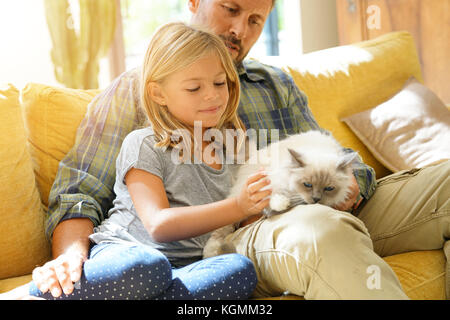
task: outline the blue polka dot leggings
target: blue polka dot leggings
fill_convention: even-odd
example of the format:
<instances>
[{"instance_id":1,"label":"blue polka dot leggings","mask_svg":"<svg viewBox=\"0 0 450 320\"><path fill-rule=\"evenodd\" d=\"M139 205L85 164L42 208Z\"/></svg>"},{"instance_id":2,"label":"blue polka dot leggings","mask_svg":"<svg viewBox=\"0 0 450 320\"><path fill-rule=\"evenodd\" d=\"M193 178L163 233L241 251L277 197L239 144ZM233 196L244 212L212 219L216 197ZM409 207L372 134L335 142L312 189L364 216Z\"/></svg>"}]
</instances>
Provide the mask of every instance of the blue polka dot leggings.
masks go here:
<instances>
[{"instance_id":1,"label":"blue polka dot leggings","mask_svg":"<svg viewBox=\"0 0 450 320\"><path fill-rule=\"evenodd\" d=\"M62 294L59 298L55 298L48 292L43 295L32 281L30 288L31 295L47 299L82 300L109 300L113 299L124 300L140 300L144 299L167 300L192 299L196 300L239 299L249 298L255 288L257 280L255 271L252 262L247 258L238 254L229 254L201 260L181 268L174 269L167 258L159 251L148 246L140 245L133 246L109 243L94 246L91 250L89 259L85 262L81 279L76 283L73 293L69 295Z\"/></svg>"}]
</instances>

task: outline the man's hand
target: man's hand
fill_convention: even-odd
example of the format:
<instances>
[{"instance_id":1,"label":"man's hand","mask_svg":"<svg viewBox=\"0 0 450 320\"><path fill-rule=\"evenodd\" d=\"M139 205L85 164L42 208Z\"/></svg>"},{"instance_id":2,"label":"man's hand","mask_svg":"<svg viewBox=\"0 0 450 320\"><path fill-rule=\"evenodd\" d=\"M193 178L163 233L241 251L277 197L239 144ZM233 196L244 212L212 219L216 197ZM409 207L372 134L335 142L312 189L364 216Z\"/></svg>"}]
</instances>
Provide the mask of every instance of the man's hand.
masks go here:
<instances>
[{"instance_id":1,"label":"man's hand","mask_svg":"<svg viewBox=\"0 0 450 320\"><path fill-rule=\"evenodd\" d=\"M55 297L59 297L62 293L69 294L73 292L74 288L74 282L80 280L84 261L87 259L89 251L89 236L93 231L93 224L88 218L76 218L67 220L58 224L53 233L52 251L54 259L41 267L36 268L33 272L33 280L41 292L49 292Z\"/></svg>"},{"instance_id":2,"label":"man's hand","mask_svg":"<svg viewBox=\"0 0 450 320\"><path fill-rule=\"evenodd\" d=\"M66 294L71 294L74 289L74 283L78 281L81 278L82 268L85 258L80 253L74 252L68 252L51 261L48 262L44 265L35 269L32 274L33 280L40 291L44 293L48 291L55 297L59 297L63 292Z\"/></svg>"},{"instance_id":3,"label":"man's hand","mask_svg":"<svg viewBox=\"0 0 450 320\"><path fill-rule=\"evenodd\" d=\"M358 184L354 176L352 174L352 184L350 188L350 192L348 197L347 198L344 202L340 203L334 207L336 210L343 211L347 211L351 209L354 205L360 193L359 185Z\"/></svg>"}]
</instances>

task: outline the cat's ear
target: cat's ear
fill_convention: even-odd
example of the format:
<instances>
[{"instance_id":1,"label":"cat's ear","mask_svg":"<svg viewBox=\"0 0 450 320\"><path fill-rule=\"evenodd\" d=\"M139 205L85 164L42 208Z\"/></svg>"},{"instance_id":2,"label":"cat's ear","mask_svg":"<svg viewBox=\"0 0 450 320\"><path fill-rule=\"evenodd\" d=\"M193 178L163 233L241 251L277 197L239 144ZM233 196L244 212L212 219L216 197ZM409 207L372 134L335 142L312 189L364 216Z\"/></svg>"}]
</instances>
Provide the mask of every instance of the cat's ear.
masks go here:
<instances>
[{"instance_id":1,"label":"cat's ear","mask_svg":"<svg viewBox=\"0 0 450 320\"><path fill-rule=\"evenodd\" d=\"M287 148L288 151L291 156L291 158L293 162L296 166L305 167L305 163L304 163L302 155L296 151L290 148Z\"/></svg>"},{"instance_id":2,"label":"cat's ear","mask_svg":"<svg viewBox=\"0 0 450 320\"><path fill-rule=\"evenodd\" d=\"M337 169L343 171L356 160L357 160L358 156L358 153L356 152L350 152L352 153L347 153L342 156L339 160L337 164Z\"/></svg>"}]
</instances>

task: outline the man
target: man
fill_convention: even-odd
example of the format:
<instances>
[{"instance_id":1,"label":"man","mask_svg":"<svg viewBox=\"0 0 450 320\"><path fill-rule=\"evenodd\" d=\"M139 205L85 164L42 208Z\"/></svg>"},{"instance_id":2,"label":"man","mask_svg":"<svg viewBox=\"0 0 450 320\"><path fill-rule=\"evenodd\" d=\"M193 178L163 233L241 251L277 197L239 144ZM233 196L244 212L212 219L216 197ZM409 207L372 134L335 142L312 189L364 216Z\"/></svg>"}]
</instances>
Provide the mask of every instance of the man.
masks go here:
<instances>
[{"instance_id":1,"label":"man","mask_svg":"<svg viewBox=\"0 0 450 320\"><path fill-rule=\"evenodd\" d=\"M237 230L230 239L235 242L238 252L248 256L254 263L260 280L255 295L276 295L286 291L309 298L328 299L368 299L372 298L391 299L407 299L394 273L374 251L367 227L372 235L378 237L374 247L377 253L385 255L417 249L435 249L443 247L444 239L450 237L448 215L431 220L431 214L422 205L407 207L403 202L406 194L415 191L414 197L426 194L427 198L435 201L438 211L448 207L442 199L448 198L448 167L431 168L384 179L374 196L376 184L374 171L360 162L355 169L353 193L346 202L337 207L341 212L319 205L303 206L270 219L260 219ZM75 145L60 165L57 177L51 192L48 217L46 222L47 232L51 239L54 259L33 272L33 279L42 292L50 291L54 296L72 292L76 281L80 278L83 262L88 258L89 246L88 237L96 226L105 218L114 198L115 160L123 138L144 121L138 106L137 82L138 73L131 71L121 76L103 93L94 99L80 128ZM257 129L279 129L281 138L286 135L319 128L307 106L307 99L297 88L292 79L277 69L264 66L244 59L261 34L265 22L274 4L274 0L188 0L193 23L204 25L222 38L236 64L240 76L242 92L239 114L246 126ZM374 266L378 269L382 286L374 289L367 286L368 270ZM423 175L433 175L436 183L447 187L421 190ZM438 225L442 233L438 235L424 234L424 230ZM357 211L363 222L346 211ZM393 225L391 218L394 211L398 215ZM424 223L414 225L417 218ZM400 213L401 207L406 207L407 211ZM407 184L411 190L402 189Z\"/></svg>"}]
</instances>

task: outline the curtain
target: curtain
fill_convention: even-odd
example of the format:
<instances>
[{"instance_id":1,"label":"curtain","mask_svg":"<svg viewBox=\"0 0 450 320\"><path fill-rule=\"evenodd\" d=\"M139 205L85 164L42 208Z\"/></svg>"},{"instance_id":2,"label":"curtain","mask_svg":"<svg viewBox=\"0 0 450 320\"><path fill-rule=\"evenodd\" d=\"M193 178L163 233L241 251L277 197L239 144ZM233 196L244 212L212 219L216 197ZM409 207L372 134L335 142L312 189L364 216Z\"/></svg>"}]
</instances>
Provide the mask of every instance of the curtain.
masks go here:
<instances>
[{"instance_id":1,"label":"curtain","mask_svg":"<svg viewBox=\"0 0 450 320\"><path fill-rule=\"evenodd\" d=\"M70 88L83 89L93 89L98 88L99 60L106 55L114 37L116 22L116 10L118 10L115 0L78 0L79 8L79 20L74 21L73 9L74 1L66 0L44 0L46 13L46 18L53 46L51 52L51 56L54 66L55 76L57 81Z\"/></svg>"}]
</instances>

